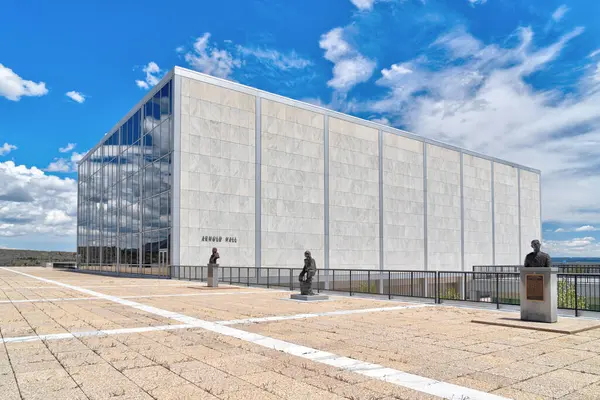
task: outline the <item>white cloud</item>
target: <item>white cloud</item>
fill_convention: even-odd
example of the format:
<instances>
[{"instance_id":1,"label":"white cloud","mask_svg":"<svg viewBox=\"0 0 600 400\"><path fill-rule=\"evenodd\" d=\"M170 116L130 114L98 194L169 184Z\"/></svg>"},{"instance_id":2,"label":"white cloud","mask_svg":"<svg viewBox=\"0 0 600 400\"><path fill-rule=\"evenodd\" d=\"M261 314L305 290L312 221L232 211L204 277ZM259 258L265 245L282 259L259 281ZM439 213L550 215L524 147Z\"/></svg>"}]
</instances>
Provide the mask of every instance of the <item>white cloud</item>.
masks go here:
<instances>
[{"instance_id":1,"label":"white cloud","mask_svg":"<svg viewBox=\"0 0 600 400\"><path fill-rule=\"evenodd\" d=\"M229 78L234 69L241 66L241 62L238 58L234 58L232 54L226 50L221 50L209 44L211 34L207 32L202 36L197 38L193 46L193 50L187 52L184 56L185 60L189 63L191 67L200 72L222 78Z\"/></svg>"},{"instance_id":2,"label":"white cloud","mask_svg":"<svg viewBox=\"0 0 600 400\"><path fill-rule=\"evenodd\" d=\"M472 6L482 4L484 4L488 1L486 0L468 0L468 1Z\"/></svg>"},{"instance_id":3,"label":"white cloud","mask_svg":"<svg viewBox=\"0 0 600 400\"><path fill-rule=\"evenodd\" d=\"M72 163L76 163L80 161L87 153L87 152L82 153L74 152L73 152L71 156L71 161Z\"/></svg>"},{"instance_id":4,"label":"white cloud","mask_svg":"<svg viewBox=\"0 0 600 400\"><path fill-rule=\"evenodd\" d=\"M49 172L68 173L72 173L77 172L77 163L84 157L86 153L81 153L73 152L69 158L55 158L54 161L49 164L45 171Z\"/></svg>"},{"instance_id":5,"label":"white cloud","mask_svg":"<svg viewBox=\"0 0 600 400\"><path fill-rule=\"evenodd\" d=\"M556 233L561 233L566 232L568 231L563 228L559 228L554 231Z\"/></svg>"},{"instance_id":6,"label":"white cloud","mask_svg":"<svg viewBox=\"0 0 600 400\"><path fill-rule=\"evenodd\" d=\"M25 80L18 75L11 69L0 64L0 95L12 101L19 101L22 96L34 96L39 97L47 94L48 92L44 82L35 83L35 82L29 80Z\"/></svg>"},{"instance_id":7,"label":"white cloud","mask_svg":"<svg viewBox=\"0 0 600 400\"><path fill-rule=\"evenodd\" d=\"M357 105L355 111L372 112L398 123L410 131L486 154L537 168L543 172L543 220L573 224L600 224L600 208L597 201L600 196L600 177L594 167L600 156L600 82L594 82L595 64L590 64L576 85L576 92L566 96L556 89L538 90L527 83L529 76L548 67L583 29L577 28L545 47L537 48L533 45L534 32L529 28L520 28L514 33L519 42L509 48L493 44L485 45L461 28L432 42L430 49L435 51L436 59L432 61L426 55L397 63L381 71L381 77L376 83L388 90L387 96ZM446 57L440 61L440 48Z\"/></svg>"},{"instance_id":8,"label":"white cloud","mask_svg":"<svg viewBox=\"0 0 600 400\"><path fill-rule=\"evenodd\" d=\"M593 58L597 56L598 55L600 55L600 49L598 49L596 50L591 53L590 53L588 57Z\"/></svg>"},{"instance_id":9,"label":"white cloud","mask_svg":"<svg viewBox=\"0 0 600 400\"><path fill-rule=\"evenodd\" d=\"M593 226L589 225L583 225L585 226L581 226L575 229L575 232L595 231L599 230Z\"/></svg>"},{"instance_id":10,"label":"white cloud","mask_svg":"<svg viewBox=\"0 0 600 400\"><path fill-rule=\"evenodd\" d=\"M392 125L389 119L384 117L381 117L377 118L372 118L371 121L385 125L390 126Z\"/></svg>"},{"instance_id":11,"label":"white cloud","mask_svg":"<svg viewBox=\"0 0 600 400\"><path fill-rule=\"evenodd\" d=\"M553 240L543 242L544 251L548 252L551 256L590 257L596 257L600 256L600 245L594 237L583 237L581 238L575 238L561 241Z\"/></svg>"},{"instance_id":12,"label":"white cloud","mask_svg":"<svg viewBox=\"0 0 600 400\"><path fill-rule=\"evenodd\" d=\"M333 77L328 83L329 86L342 93L346 93L355 86L370 79L376 66L375 62L365 57L352 47L344 37L345 33L344 28L338 27L321 36L319 44L322 49L325 50L325 58L334 64L333 71Z\"/></svg>"},{"instance_id":13,"label":"white cloud","mask_svg":"<svg viewBox=\"0 0 600 400\"><path fill-rule=\"evenodd\" d=\"M145 66L142 70L146 75L144 80L136 80L135 82L138 87L142 89L148 89L156 85L160 80L162 76L161 75L163 72L155 62L151 61Z\"/></svg>"},{"instance_id":14,"label":"white cloud","mask_svg":"<svg viewBox=\"0 0 600 400\"><path fill-rule=\"evenodd\" d=\"M565 5L564 4L560 6L553 12L552 17L552 19L556 22L560 21L570 9Z\"/></svg>"},{"instance_id":15,"label":"white cloud","mask_svg":"<svg viewBox=\"0 0 600 400\"><path fill-rule=\"evenodd\" d=\"M247 57L249 56L257 58L261 62L270 65L280 70L285 71L295 69L303 69L313 64L311 61L303 58L294 51L287 54L282 53L274 49L267 49L253 48L241 46L237 46L239 53Z\"/></svg>"},{"instance_id":16,"label":"white cloud","mask_svg":"<svg viewBox=\"0 0 600 400\"><path fill-rule=\"evenodd\" d=\"M76 230L77 190L77 182L73 179L47 175L38 168L18 165L11 161L0 162L0 181L4 183L0 189L0 236L8 238L26 236L33 240L37 240L40 244L48 242L48 237L61 236L74 247ZM10 247L23 247L13 245Z\"/></svg>"},{"instance_id":17,"label":"white cloud","mask_svg":"<svg viewBox=\"0 0 600 400\"><path fill-rule=\"evenodd\" d=\"M376 0L350 0L358 9L362 11L367 10L371 10Z\"/></svg>"},{"instance_id":18,"label":"white cloud","mask_svg":"<svg viewBox=\"0 0 600 400\"><path fill-rule=\"evenodd\" d=\"M82 93L75 91L70 91L66 93L66 96L70 98L74 101L78 103L82 103L85 102L86 98L85 97Z\"/></svg>"},{"instance_id":19,"label":"white cloud","mask_svg":"<svg viewBox=\"0 0 600 400\"><path fill-rule=\"evenodd\" d=\"M53 162L51 162L45 170L45 171L52 172L60 172L65 173L72 172L72 167L70 163L66 159L62 158L55 158Z\"/></svg>"},{"instance_id":20,"label":"white cloud","mask_svg":"<svg viewBox=\"0 0 600 400\"><path fill-rule=\"evenodd\" d=\"M74 143L68 143L67 146L59 148L59 152L64 153L66 153L72 151L76 146L76 144Z\"/></svg>"},{"instance_id":21,"label":"white cloud","mask_svg":"<svg viewBox=\"0 0 600 400\"><path fill-rule=\"evenodd\" d=\"M15 146L5 142L0 148L0 156L3 156L8 154L12 151L17 149L17 147Z\"/></svg>"}]
</instances>

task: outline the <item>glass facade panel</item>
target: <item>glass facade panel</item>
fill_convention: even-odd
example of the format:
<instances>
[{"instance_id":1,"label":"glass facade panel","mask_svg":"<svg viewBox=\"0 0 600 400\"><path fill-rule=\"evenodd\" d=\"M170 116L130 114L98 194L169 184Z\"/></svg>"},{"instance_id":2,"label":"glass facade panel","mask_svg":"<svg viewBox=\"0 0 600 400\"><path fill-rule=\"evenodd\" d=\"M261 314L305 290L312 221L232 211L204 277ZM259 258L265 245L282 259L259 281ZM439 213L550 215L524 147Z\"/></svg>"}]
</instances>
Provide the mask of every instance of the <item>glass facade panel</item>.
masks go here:
<instances>
[{"instance_id":1,"label":"glass facade panel","mask_svg":"<svg viewBox=\"0 0 600 400\"><path fill-rule=\"evenodd\" d=\"M170 263L171 209L170 203L172 182L171 165L173 146L172 86L170 81L155 91L154 95L117 129L105 137L101 145L91 152L78 166L78 212L77 235L79 268L97 271L169 275L169 268L159 268L159 252L167 250L167 267Z\"/></svg>"}]
</instances>

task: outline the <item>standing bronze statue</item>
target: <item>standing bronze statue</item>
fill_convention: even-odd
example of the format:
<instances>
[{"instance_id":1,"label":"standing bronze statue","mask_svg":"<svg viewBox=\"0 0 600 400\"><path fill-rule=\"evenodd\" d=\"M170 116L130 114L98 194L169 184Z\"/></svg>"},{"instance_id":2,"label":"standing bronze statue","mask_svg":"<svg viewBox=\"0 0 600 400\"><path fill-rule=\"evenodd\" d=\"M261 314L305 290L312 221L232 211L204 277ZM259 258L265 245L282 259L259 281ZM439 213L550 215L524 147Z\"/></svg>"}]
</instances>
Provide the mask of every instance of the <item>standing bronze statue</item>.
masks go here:
<instances>
[{"instance_id":1,"label":"standing bronze statue","mask_svg":"<svg viewBox=\"0 0 600 400\"><path fill-rule=\"evenodd\" d=\"M304 266L299 276L301 295L314 295L314 292L312 290L312 279L316 273L317 269L315 260L311 256L311 252L307 250L304 254L305 256L304 262Z\"/></svg>"},{"instance_id":2,"label":"standing bronze statue","mask_svg":"<svg viewBox=\"0 0 600 400\"><path fill-rule=\"evenodd\" d=\"M217 248L213 248L212 251L211 258L210 256L209 264L216 264L218 259L220 258L219 254L217 250Z\"/></svg>"},{"instance_id":3,"label":"standing bronze statue","mask_svg":"<svg viewBox=\"0 0 600 400\"><path fill-rule=\"evenodd\" d=\"M534 251L528 254L525 259L524 267L548 267L548 268L552 267L551 257L548 254L541 251L541 244L539 240L532 240L531 245Z\"/></svg>"}]
</instances>

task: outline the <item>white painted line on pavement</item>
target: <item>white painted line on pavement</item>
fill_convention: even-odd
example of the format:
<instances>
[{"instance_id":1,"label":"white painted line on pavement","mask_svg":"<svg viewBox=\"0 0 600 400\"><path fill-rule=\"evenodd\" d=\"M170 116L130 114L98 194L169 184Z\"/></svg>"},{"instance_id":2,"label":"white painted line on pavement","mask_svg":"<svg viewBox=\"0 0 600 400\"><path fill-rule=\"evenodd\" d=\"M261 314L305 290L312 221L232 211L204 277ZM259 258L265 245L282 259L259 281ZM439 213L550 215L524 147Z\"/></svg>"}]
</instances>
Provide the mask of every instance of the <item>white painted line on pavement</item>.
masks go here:
<instances>
[{"instance_id":1,"label":"white painted line on pavement","mask_svg":"<svg viewBox=\"0 0 600 400\"><path fill-rule=\"evenodd\" d=\"M80 337L105 336L121 334L144 333L144 332L163 331L196 328L198 328L193 325L182 324L184 325L168 325L145 327L116 329L108 330L99 330L78 332L55 334L38 335L32 336L0 338L0 343L13 343L26 342L56 340L71 339Z\"/></svg>"},{"instance_id":2,"label":"white painted line on pavement","mask_svg":"<svg viewBox=\"0 0 600 400\"><path fill-rule=\"evenodd\" d=\"M219 292L197 293L175 294L144 295L134 296L122 296L119 298L128 299L158 298L171 297L186 297L209 296L238 295L264 293L260 291L241 291L237 292ZM40 299L4 300L0 301L0 304L13 303L30 303L49 302L72 301L97 300L102 299L101 297L77 297L75 298L62 298ZM282 290L273 290L274 293L287 292Z\"/></svg>"},{"instance_id":3,"label":"white painted line on pavement","mask_svg":"<svg viewBox=\"0 0 600 400\"><path fill-rule=\"evenodd\" d=\"M510 400L507 398L460 386L416 375L374 364L295 344L211 322L153 307L147 306L114 296L106 295L56 281L49 280L6 268L0 267L2 269L43 281L106 299L114 302L178 321L203 329L256 344L267 348L279 351L355 373L418 391L447 399L492 400Z\"/></svg>"},{"instance_id":4,"label":"white painted line on pavement","mask_svg":"<svg viewBox=\"0 0 600 400\"><path fill-rule=\"evenodd\" d=\"M319 317L345 315L358 314L381 312L428 307L431 305L425 304L417 304L413 305L362 309L344 310L340 310L328 312L315 313L299 314L283 316L258 317L254 318L243 319L215 322L220 325L233 325L281 321L314 318Z\"/></svg>"}]
</instances>

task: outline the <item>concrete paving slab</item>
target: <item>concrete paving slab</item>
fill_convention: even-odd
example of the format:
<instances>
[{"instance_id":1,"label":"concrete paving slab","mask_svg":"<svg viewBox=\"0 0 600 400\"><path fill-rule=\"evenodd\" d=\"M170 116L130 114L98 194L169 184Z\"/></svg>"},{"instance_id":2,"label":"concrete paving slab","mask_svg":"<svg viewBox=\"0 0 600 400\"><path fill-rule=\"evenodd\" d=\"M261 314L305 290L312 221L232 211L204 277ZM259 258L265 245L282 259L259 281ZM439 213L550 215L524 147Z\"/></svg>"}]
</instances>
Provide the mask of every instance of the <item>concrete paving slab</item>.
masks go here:
<instances>
[{"instance_id":1,"label":"concrete paving slab","mask_svg":"<svg viewBox=\"0 0 600 400\"><path fill-rule=\"evenodd\" d=\"M557 323L548 323L524 321L515 316L497 315L481 318L475 318L471 322L480 324L493 325L514 328L533 330L563 334L574 334L600 328L600 321L596 320L568 318L564 317L562 318L559 317Z\"/></svg>"}]
</instances>

